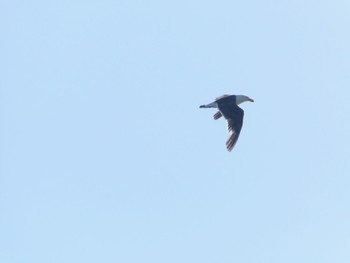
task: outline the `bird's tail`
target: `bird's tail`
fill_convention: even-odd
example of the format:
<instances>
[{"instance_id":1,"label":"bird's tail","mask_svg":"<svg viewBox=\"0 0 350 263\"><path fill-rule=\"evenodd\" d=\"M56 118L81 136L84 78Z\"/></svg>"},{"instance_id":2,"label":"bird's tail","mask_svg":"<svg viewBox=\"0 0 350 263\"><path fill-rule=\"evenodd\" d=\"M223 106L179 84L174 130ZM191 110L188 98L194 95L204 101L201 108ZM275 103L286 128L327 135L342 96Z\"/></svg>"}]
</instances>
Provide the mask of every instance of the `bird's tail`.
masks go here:
<instances>
[{"instance_id":1,"label":"bird's tail","mask_svg":"<svg viewBox=\"0 0 350 263\"><path fill-rule=\"evenodd\" d=\"M218 103L214 102L206 105L201 105L200 108L217 108L217 104Z\"/></svg>"}]
</instances>

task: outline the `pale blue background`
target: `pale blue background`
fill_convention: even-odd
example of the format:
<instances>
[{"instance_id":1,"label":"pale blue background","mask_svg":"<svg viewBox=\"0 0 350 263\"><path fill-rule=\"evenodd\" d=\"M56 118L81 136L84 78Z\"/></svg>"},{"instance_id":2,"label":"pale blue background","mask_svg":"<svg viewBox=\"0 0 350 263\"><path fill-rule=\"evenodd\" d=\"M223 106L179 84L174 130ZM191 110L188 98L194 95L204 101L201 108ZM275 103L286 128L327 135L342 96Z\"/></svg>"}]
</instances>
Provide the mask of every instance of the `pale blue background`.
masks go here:
<instances>
[{"instance_id":1,"label":"pale blue background","mask_svg":"<svg viewBox=\"0 0 350 263\"><path fill-rule=\"evenodd\" d=\"M0 158L0 263L148 262L152 263L207 262L273 263L350 262L350 105L350 2L346 0L320 1L313 0L279 1L184 1L121 1L40 1L2 0L0 6L1 41L0 84ZM213 121L214 110L197 108L200 104L212 102L215 97L226 93L246 94L257 102L244 104L245 122L240 139L233 152L228 153L225 148L227 133L225 121Z\"/></svg>"}]
</instances>

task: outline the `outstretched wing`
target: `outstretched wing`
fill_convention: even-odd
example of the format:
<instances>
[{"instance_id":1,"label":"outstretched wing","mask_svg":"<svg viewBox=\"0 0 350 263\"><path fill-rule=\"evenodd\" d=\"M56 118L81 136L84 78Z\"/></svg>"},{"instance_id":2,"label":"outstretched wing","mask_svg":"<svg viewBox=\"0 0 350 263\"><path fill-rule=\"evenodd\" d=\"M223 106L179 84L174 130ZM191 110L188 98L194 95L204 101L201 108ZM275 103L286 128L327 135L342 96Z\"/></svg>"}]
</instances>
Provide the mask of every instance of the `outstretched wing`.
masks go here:
<instances>
[{"instance_id":1,"label":"outstretched wing","mask_svg":"<svg viewBox=\"0 0 350 263\"><path fill-rule=\"evenodd\" d=\"M227 140L226 144L228 151L231 151L234 147L239 137L240 133L243 123L244 111L236 105L227 105L220 107L219 106L220 111L223 115L227 121L228 125L229 136Z\"/></svg>"}]
</instances>

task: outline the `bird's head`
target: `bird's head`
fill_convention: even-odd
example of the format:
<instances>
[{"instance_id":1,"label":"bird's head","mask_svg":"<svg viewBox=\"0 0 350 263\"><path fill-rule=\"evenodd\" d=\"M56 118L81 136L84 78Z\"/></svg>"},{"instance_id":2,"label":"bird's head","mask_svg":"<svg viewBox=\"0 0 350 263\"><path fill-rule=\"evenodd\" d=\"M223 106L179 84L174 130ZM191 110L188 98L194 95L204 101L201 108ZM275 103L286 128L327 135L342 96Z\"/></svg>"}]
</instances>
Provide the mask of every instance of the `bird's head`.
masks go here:
<instances>
[{"instance_id":1,"label":"bird's head","mask_svg":"<svg viewBox=\"0 0 350 263\"><path fill-rule=\"evenodd\" d=\"M253 102L255 101L247 96L243 95L236 95L236 104L238 105L242 103L248 101Z\"/></svg>"}]
</instances>

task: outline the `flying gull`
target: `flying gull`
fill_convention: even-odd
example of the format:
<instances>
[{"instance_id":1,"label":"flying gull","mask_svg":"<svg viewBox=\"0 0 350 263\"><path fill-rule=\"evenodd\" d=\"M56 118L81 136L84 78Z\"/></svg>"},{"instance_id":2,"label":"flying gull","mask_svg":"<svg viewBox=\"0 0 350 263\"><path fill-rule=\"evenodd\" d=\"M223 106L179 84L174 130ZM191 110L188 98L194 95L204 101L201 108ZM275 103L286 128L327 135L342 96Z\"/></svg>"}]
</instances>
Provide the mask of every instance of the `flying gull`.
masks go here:
<instances>
[{"instance_id":1,"label":"flying gull","mask_svg":"<svg viewBox=\"0 0 350 263\"><path fill-rule=\"evenodd\" d=\"M223 95L223 96L216 98L214 102L206 105L201 105L200 108L217 108L219 111L212 116L216 120L223 116L227 120L228 126L229 136L226 145L228 151L231 151L235 145L239 137L240 132L243 124L243 120L244 112L238 105L242 103L247 101L254 102L254 100L246 96L242 95Z\"/></svg>"}]
</instances>

